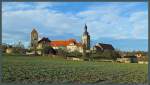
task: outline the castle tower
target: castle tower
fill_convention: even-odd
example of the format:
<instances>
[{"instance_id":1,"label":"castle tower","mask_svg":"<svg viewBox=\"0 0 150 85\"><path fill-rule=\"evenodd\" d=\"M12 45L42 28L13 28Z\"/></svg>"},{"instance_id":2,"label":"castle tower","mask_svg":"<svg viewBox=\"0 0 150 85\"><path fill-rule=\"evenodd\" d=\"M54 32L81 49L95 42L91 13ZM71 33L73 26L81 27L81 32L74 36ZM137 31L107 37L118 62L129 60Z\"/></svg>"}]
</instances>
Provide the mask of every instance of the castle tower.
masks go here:
<instances>
[{"instance_id":1,"label":"castle tower","mask_svg":"<svg viewBox=\"0 0 150 85\"><path fill-rule=\"evenodd\" d=\"M82 36L82 44L85 45L85 50L90 50L90 36L88 32L87 31L87 25L85 23L84 32Z\"/></svg>"},{"instance_id":2,"label":"castle tower","mask_svg":"<svg viewBox=\"0 0 150 85\"><path fill-rule=\"evenodd\" d=\"M31 48L35 49L37 47L38 41L38 33L34 28L31 33Z\"/></svg>"}]
</instances>

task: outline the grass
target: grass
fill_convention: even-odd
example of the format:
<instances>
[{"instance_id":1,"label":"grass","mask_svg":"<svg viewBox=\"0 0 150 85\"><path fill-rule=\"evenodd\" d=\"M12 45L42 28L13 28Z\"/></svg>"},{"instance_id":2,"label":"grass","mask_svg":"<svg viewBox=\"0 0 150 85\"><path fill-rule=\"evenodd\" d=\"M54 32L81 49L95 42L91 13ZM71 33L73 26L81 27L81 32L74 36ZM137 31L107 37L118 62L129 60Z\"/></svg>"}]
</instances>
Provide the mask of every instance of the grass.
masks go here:
<instances>
[{"instance_id":1,"label":"grass","mask_svg":"<svg viewBox=\"0 0 150 85\"><path fill-rule=\"evenodd\" d=\"M77 61L73 61L65 60L60 58L42 57L38 57L16 56L6 56L3 58L2 71L3 73L2 78L3 76L2 80L3 82L26 83L78 83L76 84L81 83L147 83L148 81L147 77L148 73L147 71L148 69L148 65L144 64L129 64L106 62L99 62Z\"/></svg>"}]
</instances>

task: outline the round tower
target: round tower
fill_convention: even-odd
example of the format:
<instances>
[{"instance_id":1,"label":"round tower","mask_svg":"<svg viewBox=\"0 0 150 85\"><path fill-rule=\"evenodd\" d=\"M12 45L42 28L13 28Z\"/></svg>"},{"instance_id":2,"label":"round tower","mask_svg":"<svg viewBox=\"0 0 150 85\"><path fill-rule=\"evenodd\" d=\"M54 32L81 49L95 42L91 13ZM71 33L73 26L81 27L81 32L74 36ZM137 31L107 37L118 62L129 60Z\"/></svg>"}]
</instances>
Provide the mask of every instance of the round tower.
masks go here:
<instances>
[{"instance_id":1,"label":"round tower","mask_svg":"<svg viewBox=\"0 0 150 85\"><path fill-rule=\"evenodd\" d=\"M38 43L38 33L34 28L31 33L31 48L36 48Z\"/></svg>"}]
</instances>

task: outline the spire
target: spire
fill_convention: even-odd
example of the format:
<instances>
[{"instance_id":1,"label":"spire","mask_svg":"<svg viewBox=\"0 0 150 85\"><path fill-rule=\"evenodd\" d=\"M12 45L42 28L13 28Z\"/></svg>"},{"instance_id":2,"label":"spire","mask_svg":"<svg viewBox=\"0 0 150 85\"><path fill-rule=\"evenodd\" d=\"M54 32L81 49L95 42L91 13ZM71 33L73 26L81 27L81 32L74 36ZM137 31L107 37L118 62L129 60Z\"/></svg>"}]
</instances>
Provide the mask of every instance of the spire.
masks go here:
<instances>
[{"instance_id":1,"label":"spire","mask_svg":"<svg viewBox=\"0 0 150 85\"><path fill-rule=\"evenodd\" d=\"M84 28L85 32L87 32L87 27L86 23Z\"/></svg>"},{"instance_id":2,"label":"spire","mask_svg":"<svg viewBox=\"0 0 150 85\"><path fill-rule=\"evenodd\" d=\"M84 34L82 35L88 35L87 29L87 25L85 24L84 30Z\"/></svg>"}]
</instances>

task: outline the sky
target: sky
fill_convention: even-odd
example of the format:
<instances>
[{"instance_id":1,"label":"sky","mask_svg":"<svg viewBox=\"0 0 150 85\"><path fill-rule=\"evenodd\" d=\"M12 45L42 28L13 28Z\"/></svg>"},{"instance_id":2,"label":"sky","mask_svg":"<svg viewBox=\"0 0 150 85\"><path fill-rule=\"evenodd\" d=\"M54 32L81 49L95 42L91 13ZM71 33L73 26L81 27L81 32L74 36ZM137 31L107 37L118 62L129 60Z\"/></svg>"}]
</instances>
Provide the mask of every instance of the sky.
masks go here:
<instances>
[{"instance_id":1,"label":"sky","mask_svg":"<svg viewBox=\"0 0 150 85\"><path fill-rule=\"evenodd\" d=\"M79 41L80 43L82 34L83 33L85 24L87 24L89 35L90 33L91 39L91 44L93 45L97 43L102 43L111 44L117 49L128 51L138 50L147 51L148 49L148 4L145 2L3 2L2 5L2 41L3 43L12 44L16 43L20 41L27 47L29 46L30 42L30 33L34 27L38 31L40 39L41 38L43 37L47 37L51 40L63 40L71 38L73 38Z\"/></svg>"}]
</instances>

